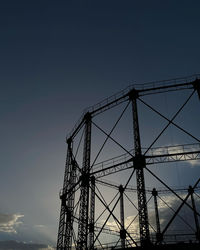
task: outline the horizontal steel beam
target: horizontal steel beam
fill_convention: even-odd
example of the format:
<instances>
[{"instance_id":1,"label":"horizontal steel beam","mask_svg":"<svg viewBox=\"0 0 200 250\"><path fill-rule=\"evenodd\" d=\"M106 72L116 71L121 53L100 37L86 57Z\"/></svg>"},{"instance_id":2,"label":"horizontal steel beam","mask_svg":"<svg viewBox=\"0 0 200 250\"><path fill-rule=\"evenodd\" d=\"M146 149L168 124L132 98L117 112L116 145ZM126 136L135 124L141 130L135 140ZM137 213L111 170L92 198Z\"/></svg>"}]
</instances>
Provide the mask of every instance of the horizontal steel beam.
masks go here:
<instances>
[{"instance_id":1,"label":"horizontal steel beam","mask_svg":"<svg viewBox=\"0 0 200 250\"><path fill-rule=\"evenodd\" d=\"M176 153L162 154L153 155L149 155L145 156L146 164L147 165L149 165L161 163L165 163L181 161L187 161L196 160L200 159L200 150L196 151L192 151ZM90 174L95 176L96 178L100 178L108 175L122 171L127 169L134 168L134 157L130 157L129 159L112 165L112 164L106 168L102 163L101 167L94 168L92 172Z\"/></svg>"},{"instance_id":2,"label":"horizontal steel beam","mask_svg":"<svg viewBox=\"0 0 200 250\"><path fill-rule=\"evenodd\" d=\"M175 153L170 154L166 154L154 156L146 156L146 163L147 165L152 164L162 163L169 162L184 161L188 161L200 159L200 151L190 151L192 152Z\"/></svg>"}]
</instances>

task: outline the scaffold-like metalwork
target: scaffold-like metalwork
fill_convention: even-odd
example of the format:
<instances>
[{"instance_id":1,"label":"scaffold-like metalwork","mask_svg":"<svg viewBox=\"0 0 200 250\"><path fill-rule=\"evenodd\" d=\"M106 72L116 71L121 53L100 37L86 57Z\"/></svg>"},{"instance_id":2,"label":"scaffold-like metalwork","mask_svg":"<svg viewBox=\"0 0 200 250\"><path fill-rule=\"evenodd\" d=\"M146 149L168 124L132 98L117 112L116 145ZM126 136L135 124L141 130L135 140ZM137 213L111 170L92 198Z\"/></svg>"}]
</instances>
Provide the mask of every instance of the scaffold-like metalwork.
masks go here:
<instances>
[{"instance_id":1,"label":"scaffold-like metalwork","mask_svg":"<svg viewBox=\"0 0 200 250\"><path fill-rule=\"evenodd\" d=\"M196 180L187 187L172 187L153 170L153 166L162 166L179 162L187 163L200 160L200 138L185 129L174 120L196 94L200 100L200 75L190 76L190 77L146 84L130 86L126 89L85 110L79 121L67 136L67 153L63 187L60 193L61 205L57 243L57 250L69 250L76 249L80 250L91 249L123 249L127 248L144 249L160 249L161 246L170 244L171 248L177 243L193 245L194 249L200 242L199 210L200 206L200 176L196 176ZM148 147L142 147L141 140L141 131L139 121L140 113L138 107L139 102L167 122ZM143 97L177 91L188 92L188 96L171 118L151 106ZM170 145L158 147L154 146L169 126L173 126L195 142L179 145ZM129 108L131 109L129 122L132 128L132 134L129 135L132 142L132 147L127 149L126 145L115 139L113 132ZM108 111L122 107L118 113L118 119L108 133L103 127L104 118L100 119L100 126L95 119ZM109 149L104 148L110 141L124 153L112 156ZM173 223L177 220L184 224L188 231L178 232L173 227ZM162 187L147 187L146 182L146 174L155 180ZM184 206L190 212L194 221L192 225L181 213ZM170 211L170 218L163 223L162 212L163 206ZM101 132L105 139L103 143L99 143L92 130ZM115 181L116 174L123 175L124 184ZM105 149L105 157L98 160ZM176 198L176 207L172 205ZM94 151L98 145L100 149ZM173 199L170 203L169 198Z\"/></svg>"}]
</instances>

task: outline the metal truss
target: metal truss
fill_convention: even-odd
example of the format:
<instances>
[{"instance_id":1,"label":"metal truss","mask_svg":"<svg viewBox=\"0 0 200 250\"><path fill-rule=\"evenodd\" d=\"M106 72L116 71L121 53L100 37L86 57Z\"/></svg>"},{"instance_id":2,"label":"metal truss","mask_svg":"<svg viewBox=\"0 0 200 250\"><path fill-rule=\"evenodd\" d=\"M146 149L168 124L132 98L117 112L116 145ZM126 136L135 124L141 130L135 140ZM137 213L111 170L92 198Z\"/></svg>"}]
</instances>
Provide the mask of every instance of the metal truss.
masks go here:
<instances>
[{"instance_id":1,"label":"metal truss","mask_svg":"<svg viewBox=\"0 0 200 250\"><path fill-rule=\"evenodd\" d=\"M151 165L155 164L172 162L183 161L188 161L199 160L200 158L200 146L199 142L194 144L189 144L172 146L168 146L157 148L152 148L146 156L144 156L146 164L147 165ZM133 154L133 149L129 154L127 153L119 156L99 163L95 165L94 166L93 171L91 174L98 178L104 177L111 174L135 167L135 162L136 160L134 156L130 158L130 154ZM177 153L172 153L175 152Z\"/></svg>"},{"instance_id":2,"label":"metal truss","mask_svg":"<svg viewBox=\"0 0 200 250\"><path fill-rule=\"evenodd\" d=\"M61 208L58 233L57 250L67 250L75 248L81 250L98 248L103 249L105 246L103 235L110 235L119 239L110 247L115 248L126 248L136 246L140 248L147 248L157 244L162 244L170 235L168 232L171 225L178 216L181 220L193 231L185 234L194 236L196 241L200 241L199 211L196 201L200 197L199 193L199 184L200 178L192 185L183 189L173 189L152 171L154 165L159 163L161 168L163 163L182 162L182 161L189 162L200 159L200 139L196 137L176 123L175 119L187 104L195 93L200 97L200 84L199 75L194 75L187 78L183 78L141 85L130 86L126 89L95 105L86 110L67 138L68 145L63 188L60 194L61 204ZM140 138L140 130L137 106L139 102L143 104L165 120L167 124L152 142L148 148L142 148ZM143 100L143 96L180 90L190 92L189 96L183 104L177 111L171 119L162 114ZM129 150L112 136L113 132L124 115L131 103L132 105L133 149ZM174 126L184 133L191 137L197 143L181 145L167 146L157 148L153 147L156 142L169 126ZM94 122L93 118L104 112L117 106L123 103L127 103L125 107L111 130L107 132ZM122 155L96 163L99 156L102 152L108 139L119 146L124 152ZM93 156L94 161L91 164L92 138L92 125L107 137L95 157ZM166 204L173 211L173 215L163 229L160 222L161 216L159 212L159 200ZM115 174L127 170L129 174L125 185L116 185L101 178L112 175L114 180ZM150 190L146 188L145 179L145 172L152 176L166 188L159 190L154 188ZM165 192L170 192L179 200L180 204L176 209L172 208L160 195ZM77 156L82 137L76 150L73 148L74 142L80 133L83 129L84 138L82 150L82 163L78 163ZM195 229L185 219L181 217L180 212L184 205L193 213ZM109 188L114 188L115 192L111 201L107 202L105 198L105 194L100 191L99 186L103 186ZM125 223L125 215L126 203L128 203L136 213L129 224ZM155 214L155 227L150 221L148 213L148 207L152 197ZM136 232L132 226L138 219L139 232ZM136 187L132 188L131 184L134 175L136 179ZM132 193L137 194L137 202L128 195ZM108 224L112 218L114 225ZM183 196L180 192L188 192ZM95 206L98 201L99 207ZM98 216L95 214L98 209ZM119 205L119 215L117 211ZM149 166L152 166L150 171ZM190 197L191 202L188 201Z\"/></svg>"}]
</instances>

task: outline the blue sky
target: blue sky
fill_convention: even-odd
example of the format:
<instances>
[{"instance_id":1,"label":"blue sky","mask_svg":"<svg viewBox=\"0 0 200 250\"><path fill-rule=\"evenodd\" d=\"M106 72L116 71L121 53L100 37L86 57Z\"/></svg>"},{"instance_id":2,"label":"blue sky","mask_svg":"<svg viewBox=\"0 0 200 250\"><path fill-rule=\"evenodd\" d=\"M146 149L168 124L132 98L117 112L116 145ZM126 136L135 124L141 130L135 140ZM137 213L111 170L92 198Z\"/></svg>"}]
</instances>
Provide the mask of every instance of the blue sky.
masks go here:
<instances>
[{"instance_id":1,"label":"blue sky","mask_svg":"<svg viewBox=\"0 0 200 250\"><path fill-rule=\"evenodd\" d=\"M0 4L0 26L1 30L0 49L0 104L1 121L0 126L1 150L0 212L5 220L11 227L10 231L0 232L0 240L15 240L54 245L56 241L60 203L58 193L62 186L66 151L65 136L70 131L85 107L92 105L133 83L141 83L185 76L199 73L200 41L199 27L200 23L199 10L200 5L199 1L129 1L95 1L33 0L27 1L3 0ZM190 120L194 132L198 137L197 125L198 119L196 115L199 109L195 100L190 108ZM161 105L165 111L170 109L170 99L166 99L167 101ZM170 132L175 144L176 132ZM151 131L155 125L152 119ZM186 121L185 127L189 126Z\"/></svg>"}]
</instances>

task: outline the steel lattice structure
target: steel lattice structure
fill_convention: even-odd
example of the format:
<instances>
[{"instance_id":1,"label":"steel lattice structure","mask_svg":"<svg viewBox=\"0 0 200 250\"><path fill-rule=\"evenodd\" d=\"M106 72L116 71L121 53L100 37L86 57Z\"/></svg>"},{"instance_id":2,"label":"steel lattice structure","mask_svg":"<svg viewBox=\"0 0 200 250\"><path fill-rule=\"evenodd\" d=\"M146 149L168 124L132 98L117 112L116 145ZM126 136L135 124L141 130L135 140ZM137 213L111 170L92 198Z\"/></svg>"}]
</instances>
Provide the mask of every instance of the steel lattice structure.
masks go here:
<instances>
[{"instance_id":1,"label":"steel lattice structure","mask_svg":"<svg viewBox=\"0 0 200 250\"><path fill-rule=\"evenodd\" d=\"M170 235L169 228L176 218L180 217L180 211L184 205L194 214L194 222L195 228L192 236L196 243L200 241L199 216L200 216L194 195L200 198L199 193L199 178L187 188L173 189L148 167L158 164L165 164L175 162L184 162L200 159L200 139L196 137L184 129L174 121L179 114L195 93L200 99L200 84L199 75L189 77L147 84L130 86L128 88L85 110L80 119L71 132L67 137L67 153L63 188L60 193L61 204L61 208L58 233L57 250L81 249L88 249L105 248L105 243L102 234L114 235L117 240L111 244L112 249L121 247L122 249L130 247L147 248L156 245L162 245ZM138 102L142 103L166 121L167 125L161 131L153 141L148 148L142 148L139 122L138 115ZM162 114L142 99L143 96L147 96L174 91L181 91L189 91L189 96L180 108L171 119ZM133 136L132 141L133 149L127 150L125 146L120 143L111 136L116 127L130 104L132 107L132 124ZM197 143L172 146L167 146L156 148L153 147L155 143L170 125L172 125L193 139ZM125 102L125 107L110 132L108 133L94 122L94 118L107 111L115 107L121 106ZM166 201L162 197L162 193L171 192L181 203L174 209L169 207L173 212L172 217L166 222L165 227L161 227L161 218L158 200L168 205ZM96 163L97 159L103 150L108 140L112 141L120 147L125 153ZM106 137L100 149L95 156L93 163L91 162L92 146L92 127L94 127L103 133ZM127 226L125 222L125 197L133 205L137 212L136 216L131 223ZM126 177L126 181L124 185L119 185L103 178L129 170L130 174ZM145 187L145 178L144 171L157 180L165 189L149 189ZM101 193L97 185L101 185L107 188L113 189L118 192L110 202L106 202L105 198L106 194ZM151 225L149 215L149 202L153 196L154 213L156 229ZM138 217L138 233L130 230L131 224ZM137 193L137 205L134 205L135 201L129 197L128 193ZM130 185L130 181L135 174L136 180L135 188ZM81 152L82 158L81 164L77 156L82 144L82 148ZM112 227L109 223L111 218L115 221L116 227ZM119 204L119 215L114 211ZM78 136L79 140L76 147L74 142ZM188 225L184 218L181 219ZM101 217L104 216L100 223ZM188 201L190 197L191 202Z\"/></svg>"}]
</instances>

